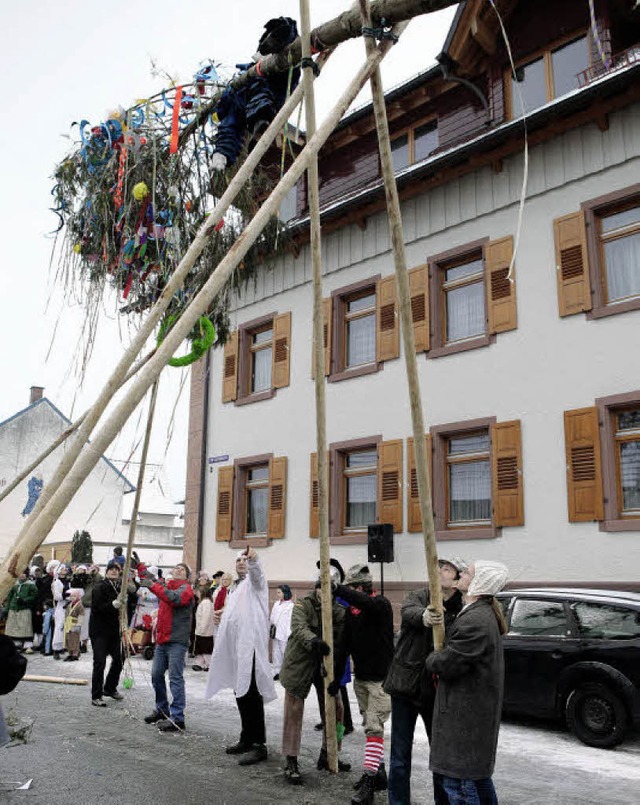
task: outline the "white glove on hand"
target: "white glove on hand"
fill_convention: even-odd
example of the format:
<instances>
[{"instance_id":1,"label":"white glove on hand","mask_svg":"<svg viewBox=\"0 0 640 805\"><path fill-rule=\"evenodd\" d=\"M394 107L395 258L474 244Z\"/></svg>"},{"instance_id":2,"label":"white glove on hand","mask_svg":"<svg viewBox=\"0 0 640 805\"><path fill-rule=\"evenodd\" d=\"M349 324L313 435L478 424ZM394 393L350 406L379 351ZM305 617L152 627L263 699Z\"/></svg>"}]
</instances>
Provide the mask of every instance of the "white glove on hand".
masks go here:
<instances>
[{"instance_id":1,"label":"white glove on hand","mask_svg":"<svg viewBox=\"0 0 640 805\"><path fill-rule=\"evenodd\" d=\"M215 152L211 157L210 165L212 169L216 171L224 171L227 166L227 159L225 155L219 152Z\"/></svg>"},{"instance_id":2,"label":"white glove on hand","mask_svg":"<svg viewBox=\"0 0 640 805\"><path fill-rule=\"evenodd\" d=\"M112 601L112 606L117 609L120 609L122 606L122 601L118 598Z\"/></svg>"},{"instance_id":3,"label":"white glove on hand","mask_svg":"<svg viewBox=\"0 0 640 805\"><path fill-rule=\"evenodd\" d=\"M423 623L425 627L430 628L434 626L439 626L443 625L444 619L443 613L438 611L432 606L428 606L424 611L422 617Z\"/></svg>"}]
</instances>

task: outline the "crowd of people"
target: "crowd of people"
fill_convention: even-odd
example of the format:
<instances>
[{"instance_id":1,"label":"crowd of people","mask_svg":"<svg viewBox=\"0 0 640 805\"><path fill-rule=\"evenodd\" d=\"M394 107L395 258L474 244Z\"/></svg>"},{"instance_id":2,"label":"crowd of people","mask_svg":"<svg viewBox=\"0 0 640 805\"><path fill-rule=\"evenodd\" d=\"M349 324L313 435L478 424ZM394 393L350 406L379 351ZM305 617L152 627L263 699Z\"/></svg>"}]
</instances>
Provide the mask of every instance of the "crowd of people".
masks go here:
<instances>
[{"instance_id":1,"label":"crowd of people","mask_svg":"<svg viewBox=\"0 0 640 805\"><path fill-rule=\"evenodd\" d=\"M294 786L304 783L299 764L305 700L314 687L321 714L318 770L329 769L325 715L325 695L334 700L339 753L345 736L353 731L347 684L352 680L366 738L361 772L351 799L352 805L372 805L376 791L387 791L389 805L409 804L414 729L420 716L429 740L435 805L492 805L498 801L492 781L502 702L504 617L494 596L506 584L508 569L499 562L479 561L470 565L455 559L438 561L444 612L432 607L427 586L409 593L402 605L400 631L395 637L392 603L375 590L369 566L359 563L344 571L337 560L331 560L333 634L328 641L322 630L319 571L314 589L296 599L286 583L275 589L275 602L269 609L269 586L256 551L251 547L237 554L234 574L222 572L193 574L186 563L179 563L164 577L160 568L144 565L133 552L131 576L123 582L124 552L116 547L103 576L96 566L36 562L19 576L4 605L5 633L26 655L35 651L66 661L76 661L91 640L93 663L91 702L98 707L107 707L106 698L122 700L118 687L123 665L123 646L137 629L151 632L154 648L151 676L156 706L143 720L164 732L185 731L186 688L184 675L188 656L193 657L192 671L207 673L206 698L228 688L234 691L241 727L238 741L225 748L244 767L268 758L264 704L276 699L275 681L285 689L282 746L285 780ZM433 628L444 627L445 648L434 651ZM385 766L385 726L390 719L389 768ZM349 772L351 765L338 756L338 771ZM325 686L326 666L332 669L333 682ZM122 623L127 623L127 639L123 642Z\"/></svg>"}]
</instances>

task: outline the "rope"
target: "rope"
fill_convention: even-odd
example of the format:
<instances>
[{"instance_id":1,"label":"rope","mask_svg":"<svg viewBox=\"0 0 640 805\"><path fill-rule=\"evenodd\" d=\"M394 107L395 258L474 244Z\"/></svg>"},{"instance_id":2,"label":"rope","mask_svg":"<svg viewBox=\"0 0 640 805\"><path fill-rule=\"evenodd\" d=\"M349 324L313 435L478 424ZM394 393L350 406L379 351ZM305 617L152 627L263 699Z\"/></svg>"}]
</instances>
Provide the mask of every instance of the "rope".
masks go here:
<instances>
[{"instance_id":1,"label":"rope","mask_svg":"<svg viewBox=\"0 0 640 805\"><path fill-rule=\"evenodd\" d=\"M387 20L383 17L380 21L380 26L376 28L377 27L362 26L361 32L363 37L367 37L372 38L379 42L380 42L386 39L396 43L399 41L399 37L394 33L391 27L387 25Z\"/></svg>"},{"instance_id":2,"label":"rope","mask_svg":"<svg viewBox=\"0 0 640 805\"><path fill-rule=\"evenodd\" d=\"M507 276L508 280L513 283L513 271L519 246L521 232L524 214L524 208L527 190L529 170L529 155L528 132L526 113L523 96L519 86L518 82L514 82L518 95L523 114L524 142L523 156L524 160L523 173L523 180L520 197L513 253ZM497 17L508 55L512 73L514 76L516 70L511 48L504 24L501 16L495 4L494 0L489 1Z\"/></svg>"},{"instance_id":3,"label":"rope","mask_svg":"<svg viewBox=\"0 0 640 805\"><path fill-rule=\"evenodd\" d=\"M320 67L314 59L310 57L303 57L299 64L300 68L302 69L311 68L316 78L320 75Z\"/></svg>"}]
</instances>

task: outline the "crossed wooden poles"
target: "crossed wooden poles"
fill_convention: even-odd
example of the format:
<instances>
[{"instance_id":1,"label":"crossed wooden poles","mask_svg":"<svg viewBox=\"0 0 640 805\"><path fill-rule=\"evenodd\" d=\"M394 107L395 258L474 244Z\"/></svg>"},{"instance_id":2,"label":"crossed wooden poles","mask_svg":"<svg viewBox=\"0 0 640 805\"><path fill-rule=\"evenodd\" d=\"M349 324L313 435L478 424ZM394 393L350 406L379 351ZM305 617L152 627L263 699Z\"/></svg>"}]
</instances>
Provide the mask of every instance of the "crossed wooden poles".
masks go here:
<instances>
[{"instance_id":1,"label":"crossed wooden poles","mask_svg":"<svg viewBox=\"0 0 640 805\"><path fill-rule=\"evenodd\" d=\"M416 469L431 601L437 610L442 609L423 413L415 349L403 232L379 65L394 41L387 37L377 44L367 35L366 59L320 127L316 130L312 69L303 69L303 82L296 88L237 173L196 236L129 347L117 365L93 406L65 432L69 438L74 427L76 432L59 465L0 568L0 600L4 598L22 569L27 565L86 478L160 374L176 350L218 294L286 196L306 170L308 177L313 273L313 322L315 366L323 366L322 274L317 161L318 152L367 81L371 83L395 269L416 459ZM306 109L307 145L198 293L154 352L131 370L132 365L165 313L174 294L180 287L232 202L304 96ZM393 24L392 34L399 37L412 17L452 5L455 0L378 0L369 5L369 0L359 0L359 5L309 33L309 0L300 0L302 37L290 46L293 53L309 58L313 41L331 47L358 34L364 26ZM316 370L315 379L322 610L324 639L332 646L331 591L329 569L330 546L328 528L328 482L326 458L325 374ZM329 767L337 772L337 760L334 699L325 695ZM88 439L118 389L135 374L135 380L89 444ZM264 59L263 72L278 69L280 54ZM443 646L443 627L434 627L434 641L437 648ZM327 686L333 679L333 663L325 661ZM323 50L316 62L321 68L331 51Z\"/></svg>"}]
</instances>

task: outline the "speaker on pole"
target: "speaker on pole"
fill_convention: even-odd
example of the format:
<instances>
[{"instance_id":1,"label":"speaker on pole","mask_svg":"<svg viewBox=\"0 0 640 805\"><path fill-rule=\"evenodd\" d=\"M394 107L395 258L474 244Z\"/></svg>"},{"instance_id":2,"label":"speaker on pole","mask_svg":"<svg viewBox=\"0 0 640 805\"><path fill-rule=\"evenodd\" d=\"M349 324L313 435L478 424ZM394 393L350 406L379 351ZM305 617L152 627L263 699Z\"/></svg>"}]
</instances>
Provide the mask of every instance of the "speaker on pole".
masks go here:
<instances>
[{"instance_id":1,"label":"speaker on pole","mask_svg":"<svg viewBox=\"0 0 640 805\"><path fill-rule=\"evenodd\" d=\"M372 562L389 563L394 561L393 528L392 524L374 524L368 526L368 561Z\"/></svg>"}]
</instances>

